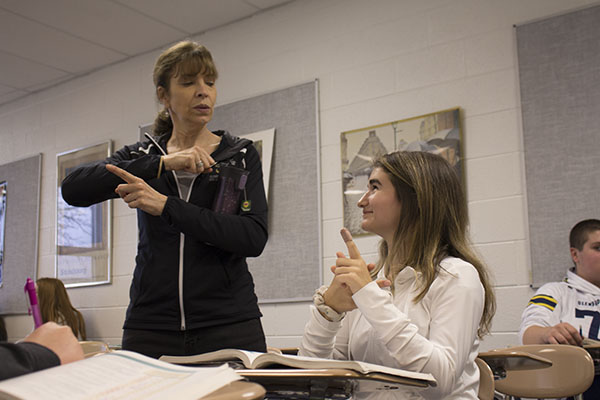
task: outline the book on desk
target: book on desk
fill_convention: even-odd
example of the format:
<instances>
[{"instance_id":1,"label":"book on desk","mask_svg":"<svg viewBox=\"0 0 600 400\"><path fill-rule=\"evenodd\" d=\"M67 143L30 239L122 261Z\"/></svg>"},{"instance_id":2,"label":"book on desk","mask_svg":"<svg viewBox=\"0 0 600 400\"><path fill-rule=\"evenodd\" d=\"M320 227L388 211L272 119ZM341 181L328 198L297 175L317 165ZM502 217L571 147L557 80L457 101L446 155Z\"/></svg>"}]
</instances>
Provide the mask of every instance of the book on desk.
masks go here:
<instances>
[{"instance_id":1,"label":"book on desk","mask_svg":"<svg viewBox=\"0 0 600 400\"><path fill-rule=\"evenodd\" d=\"M98 355L79 361L47 369L0 382L0 399L21 400L40 399L51 400L100 398L105 399L199 399L235 381L242 379L233 369L225 365L208 368L199 368L180 366L167 363L133 352L120 350Z\"/></svg>"},{"instance_id":2,"label":"book on desk","mask_svg":"<svg viewBox=\"0 0 600 400\"><path fill-rule=\"evenodd\" d=\"M397 378L418 383L422 383L424 387L436 386L436 382L432 374L415 372L353 360L338 360L308 357L274 353L265 353L234 349L225 349L212 352L189 356L173 356L163 355L159 360L180 365L201 365L219 363L226 363L241 364L242 368L249 370L254 370L282 368L291 368L307 370L327 369L336 370L349 370L355 372L354 377L379 377L383 381L386 377ZM257 376L257 374L240 373L245 376ZM267 375L266 371L263 375Z\"/></svg>"}]
</instances>

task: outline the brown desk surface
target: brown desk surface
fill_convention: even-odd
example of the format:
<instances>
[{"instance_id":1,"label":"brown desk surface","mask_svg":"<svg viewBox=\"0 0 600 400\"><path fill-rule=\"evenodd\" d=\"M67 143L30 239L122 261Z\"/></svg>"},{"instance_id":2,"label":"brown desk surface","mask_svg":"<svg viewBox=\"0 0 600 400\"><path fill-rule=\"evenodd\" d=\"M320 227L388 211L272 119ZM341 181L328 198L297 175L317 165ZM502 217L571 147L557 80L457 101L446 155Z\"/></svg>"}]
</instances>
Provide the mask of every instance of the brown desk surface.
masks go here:
<instances>
[{"instance_id":1,"label":"brown desk surface","mask_svg":"<svg viewBox=\"0 0 600 400\"><path fill-rule=\"evenodd\" d=\"M552 366L552 360L522 351L518 351L507 349L498 349L480 353L479 352L478 357L484 360L491 368L495 375L501 375L501 371L527 370L545 368Z\"/></svg>"},{"instance_id":2,"label":"brown desk surface","mask_svg":"<svg viewBox=\"0 0 600 400\"><path fill-rule=\"evenodd\" d=\"M250 382L240 381L235 381L202 398L204 400L234 400L238 399L249 400L258 400L263 399L266 393L265 388L258 384Z\"/></svg>"}]
</instances>

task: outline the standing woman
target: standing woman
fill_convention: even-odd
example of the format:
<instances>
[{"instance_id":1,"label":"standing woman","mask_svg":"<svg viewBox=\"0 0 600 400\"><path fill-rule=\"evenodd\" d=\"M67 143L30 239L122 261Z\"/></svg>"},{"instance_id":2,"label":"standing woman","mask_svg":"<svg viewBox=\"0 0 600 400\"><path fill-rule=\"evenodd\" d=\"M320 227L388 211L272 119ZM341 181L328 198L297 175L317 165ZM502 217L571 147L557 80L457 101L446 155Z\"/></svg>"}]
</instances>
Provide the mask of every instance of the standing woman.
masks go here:
<instances>
[{"instance_id":1,"label":"standing woman","mask_svg":"<svg viewBox=\"0 0 600 400\"><path fill-rule=\"evenodd\" d=\"M341 230L348 249L349 258L339 251L331 286L320 288L315 295L315 306L311 308L311 317L306 326L300 349L300 355L330 358L358 360L417 372L432 373L439 386L416 393L399 392L379 393L387 398L478 399L479 372L475 362L481 337L488 332L495 309L495 300L486 269L471 248L467 236L467 209L461 185L452 167L441 157L425 152L396 152L385 155L375 162L366 193L357 204L363 209L362 228L381 237L378 263L371 275L372 265L367 266L347 230ZM391 285L391 291L379 288Z\"/></svg>"},{"instance_id":2,"label":"standing woman","mask_svg":"<svg viewBox=\"0 0 600 400\"><path fill-rule=\"evenodd\" d=\"M228 348L267 351L252 277L248 270L246 258L260 255L267 241L267 207L259 156L249 140L238 138L225 131L211 131L206 127L212 117L216 99L215 81L218 75L210 52L203 46L191 41L183 41L163 52L156 61L153 75L158 101L164 106L154 122L154 137L123 148L104 161L81 166L67 176L62 184L63 199L71 205L86 206L120 196L131 208L137 208L139 237L137 255L124 327L122 348L155 357L163 355L188 355Z\"/></svg>"}]
</instances>

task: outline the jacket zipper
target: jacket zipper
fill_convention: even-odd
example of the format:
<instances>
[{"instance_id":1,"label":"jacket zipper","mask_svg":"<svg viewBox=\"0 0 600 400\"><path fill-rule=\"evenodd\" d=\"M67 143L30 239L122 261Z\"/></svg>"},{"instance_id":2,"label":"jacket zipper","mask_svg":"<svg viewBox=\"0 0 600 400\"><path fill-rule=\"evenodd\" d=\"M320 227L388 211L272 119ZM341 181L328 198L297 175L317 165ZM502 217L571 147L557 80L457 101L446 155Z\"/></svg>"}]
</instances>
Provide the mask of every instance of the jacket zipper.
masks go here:
<instances>
[{"instance_id":1,"label":"jacket zipper","mask_svg":"<svg viewBox=\"0 0 600 400\"><path fill-rule=\"evenodd\" d=\"M183 269L185 235L180 232L179 268L178 275L178 296L180 311L180 331L186 331L186 325L184 305L183 298L183 289L184 267ZM160 145L156 142L152 136L145 132L145 136L154 143L157 148L161 151L164 156L166 153ZM174 171L169 171L172 173L175 180L178 192L179 198L182 198L181 191L179 183L177 176ZM192 188L196 178L195 177L190 186L188 193L187 199L184 200L189 203L189 198L191 194Z\"/></svg>"}]
</instances>

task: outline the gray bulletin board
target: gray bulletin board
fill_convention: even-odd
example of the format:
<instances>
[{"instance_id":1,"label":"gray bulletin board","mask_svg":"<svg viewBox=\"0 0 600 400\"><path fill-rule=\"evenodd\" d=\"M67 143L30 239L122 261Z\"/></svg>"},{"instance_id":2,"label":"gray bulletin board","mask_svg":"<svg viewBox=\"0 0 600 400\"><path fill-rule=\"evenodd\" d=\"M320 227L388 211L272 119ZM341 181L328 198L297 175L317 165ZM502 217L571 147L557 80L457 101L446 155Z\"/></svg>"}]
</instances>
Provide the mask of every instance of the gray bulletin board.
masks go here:
<instances>
[{"instance_id":1,"label":"gray bulletin board","mask_svg":"<svg viewBox=\"0 0 600 400\"><path fill-rule=\"evenodd\" d=\"M0 182L6 181L6 203L4 249L2 286L0 286L0 314L13 314L26 313L28 308L24 290L27 277L36 280L37 264L41 168L42 154L5 164L0 165Z\"/></svg>"},{"instance_id":2,"label":"gray bulletin board","mask_svg":"<svg viewBox=\"0 0 600 400\"><path fill-rule=\"evenodd\" d=\"M572 263L569 254L569 232L573 225L582 219L600 218L600 173L600 153L598 145L600 132L600 5L522 25L516 27L522 112L530 242L533 279L532 286L539 287L545 282L561 280Z\"/></svg>"},{"instance_id":3,"label":"gray bulletin board","mask_svg":"<svg viewBox=\"0 0 600 400\"><path fill-rule=\"evenodd\" d=\"M249 268L254 278L258 298L260 303L310 300L314 291L321 283L322 270L320 192L320 176L318 116L318 81L307 83L274 92L216 107L213 119L208 127L212 130L226 130L238 136L268 129L275 128L275 139L271 166L269 204L269 240L261 256L248 260Z\"/></svg>"}]
</instances>

